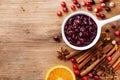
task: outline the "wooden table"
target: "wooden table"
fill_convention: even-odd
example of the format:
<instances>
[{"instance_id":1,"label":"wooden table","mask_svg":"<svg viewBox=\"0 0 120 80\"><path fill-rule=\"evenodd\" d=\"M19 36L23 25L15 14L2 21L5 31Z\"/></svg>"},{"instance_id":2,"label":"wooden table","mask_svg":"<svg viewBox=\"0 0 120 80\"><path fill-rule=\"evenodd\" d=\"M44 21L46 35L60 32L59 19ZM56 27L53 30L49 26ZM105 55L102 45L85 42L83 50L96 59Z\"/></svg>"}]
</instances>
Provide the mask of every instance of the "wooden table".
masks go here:
<instances>
[{"instance_id":1,"label":"wooden table","mask_svg":"<svg viewBox=\"0 0 120 80\"><path fill-rule=\"evenodd\" d=\"M61 64L68 66L71 68L71 64L72 63L68 62L61 61L56 57L57 55L56 51L61 49L61 47L70 49L71 50L63 41L60 43L55 42L51 37L55 34L59 34L61 31L61 25L66 16L73 12L69 8L69 13L65 14L63 14L63 17L60 17L56 16L56 11L62 9L59 5L59 3L63 0L0 0L0 80L43 80L46 72L50 67L54 65ZM109 13L105 12L104 10L105 15L107 13L107 18L120 14L120 1L118 0L110 0L116 2L116 7L111 9L113 10ZM66 0L68 6L70 6L70 4L72 4L71 0ZM86 7L81 7L83 8L78 9L79 11L83 10L86 11ZM114 23L115 24L119 25L119 21ZM98 0L96 0L96 7L98 4Z\"/></svg>"}]
</instances>

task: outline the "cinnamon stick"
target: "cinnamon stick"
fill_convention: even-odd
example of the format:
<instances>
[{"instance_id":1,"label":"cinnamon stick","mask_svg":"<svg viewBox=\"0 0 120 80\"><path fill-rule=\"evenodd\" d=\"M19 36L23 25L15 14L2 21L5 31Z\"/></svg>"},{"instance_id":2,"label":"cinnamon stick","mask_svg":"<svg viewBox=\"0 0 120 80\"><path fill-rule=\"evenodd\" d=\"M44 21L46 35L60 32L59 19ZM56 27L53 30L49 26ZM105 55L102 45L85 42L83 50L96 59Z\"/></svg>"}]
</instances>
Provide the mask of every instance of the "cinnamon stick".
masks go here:
<instances>
[{"instance_id":1,"label":"cinnamon stick","mask_svg":"<svg viewBox=\"0 0 120 80\"><path fill-rule=\"evenodd\" d=\"M106 45L103 49L104 55L100 58L99 58L94 62L92 63L94 64L92 64L85 70L80 73L81 76L83 76L87 74L89 72L99 63L101 62L99 61L101 61L107 56L106 53L108 52L114 47L110 44ZM109 54L110 53L108 53L108 54Z\"/></svg>"},{"instance_id":2,"label":"cinnamon stick","mask_svg":"<svg viewBox=\"0 0 120 80\"><path fill-rule=\"evenodd\" d=\"M91 48L90 50L89 50L82 55L76 60L78 64L79 63L82 62L85 58L89 56L93 51Z\"/></svg>"},{"instance_id":3,"label":"cinnamon stick","mask_svg":"<svg viewBox=\"0 0 120 80\"><path fill-rule=\"evenodd\" d=\"M115 68L120 62L120 56L117 61L114 63L112 67Z\"/></svg>"},{"instance_id":4,"label":"cinnamon stick","mask_svg":"<svg viewBox=\"0 0 120 80\"><path fill-rule=\"evenodd\" d=\"M118 59L114 64L113 66L112 64L113 71L116 72L119 68L120 70L120 56ZM102 70L101 70L97 72L98 75L102 75L104 71Z\"/></svg>"},{"instance_id":5,"label":"cinnamon stick","mask_svg":"<svg viewBox=\"0 0 120 80\"><path fill-rule=\"evenodd\" d=\"M115 67L113 70L115 72L120 69L120 61Z\"/></svg>"},{"instance_id":6,"label":"cinnamon stick","mask_svg":"<svg viewBox=\"0 0 120 80\"><path fill-rule=\"evenodd\" d=\"M84 61L79 64L78 68L80 69L92 58L94 54L94 52L88 56ZM95 50L95 52L96 52L96 51Z\"/></svg>"},{"instance_id":7,"label":"cinnamon stick","mask_svg":"<svg viewBox=\"0 0 120 80\"><path fill-rule=\"evenodd\" d=\"M115 53L111 53L115 51L113 49L116 49L114 48L112 49L112 51L110 51L110 53L107 54L107 56L111 54L114 54L111 56L112 57L112 60L108 63L109 64L109 66L112 66L114 69L116 65L120 62L120 59L117 58L120 58L120 49L118 49ZM104 72L101 70L97 72L98 75L101 75ZM102 64L105 60L103 60L103 62L101 63ZM117 62L115 62L117 60ZM117 59L118 59L118 60ZM115 64L114 63L115 63ZM113 65L114 64L114 65Z\"/></svg>"},{"instance_id":8,"label":"cinnamon stick","mask_svg":"<svg viewBox=\"0 0 120 80\"><path fill-rule=\"evenodd\" d=\"M87 57L96 49L100 47L103 43L102 41L99 41L95 46L86 52L77 59L77 63L79 63L85 59Z\"/></svg>"},{"instance_id":9,"label":"cinnamon stick","mask_svg":"<svg viewBox=\"0 0 120 80\"><path fill-rule=\"evenodd\" d=\"M80 73L81 76L84 76L85 75L93 69L98 63L106 57L106 54L104 54L101 58L97 59L95 62L94 61L92 65L91 65L85 70Z\"/></svg>"},{"instance_id":10,"label":"cinnamon stick","mask_svg":"<svg viewBox=\"0 0 120 80\"><path fill-rule=\"evenodd\" d=\"M107 54L107 56L109 55L115 51L113 50L114 48L113 48L113 45L110 44L106 45L103 49L102 53ZM99 68L99 65L103 64L105 60L105 59L101 61L101 63L95 67L95 71L96 69ZM110 51L112 49L112 51ZM113 48L113 49L112 48ZM108 53L108 54L107 53Z\"/></svg>"},{"instance_id":11,"label":"cinnamon stick","mask_svg":"<svg viewBox=\"0 0 120 80\"><path fill-rule=\"evenodd\" d=\"M106 54L108 52L113 48L113 45L112 44L108 44L103 48L102 53ZM110 52L109 54L111 54Z\"/></svg>"},{"instance_id":12,"label":"cinnamon stick","mask_svg":"<svg viewBox=\"0 0 120 80\"><path fill-rule=\"evenodd\" d=\"M97 72L97 76L98 74L99 76L103 74L103 71L101 70Z\"/></svg>"},{"instance_id":13,"label":"cinnamon stick","mask_svg":"<svg viewBox=\"0 0 120 80\"><path fill-rule=\"evenodd\" d=\"M67 60L75 56L81 52L80 50L72 50L74 51L70 52L70 54L65 56Z\"/></svg>"},{"instance_id":14,"label":"cinnamon stick","mask_svg":"<svg viewBox=\"0 0 120 80\"><path fill-rule=\"evenodd\" d=\"M108 63L111 67L112 66L116 60L120 57L120 47L112 56L112 60Z\"/></svg>"},{"instance_id":15,"label":"cinnamon stick","mask_svg":"<svg viewBox=\"0 0 120 80\"><path fill-rule=\"evenodd\" d=\"M110 49L110 51L107 55L107 56L111 56L116 50L116 49L115 45L111 51Z\"/></svg>"}]
</instances>

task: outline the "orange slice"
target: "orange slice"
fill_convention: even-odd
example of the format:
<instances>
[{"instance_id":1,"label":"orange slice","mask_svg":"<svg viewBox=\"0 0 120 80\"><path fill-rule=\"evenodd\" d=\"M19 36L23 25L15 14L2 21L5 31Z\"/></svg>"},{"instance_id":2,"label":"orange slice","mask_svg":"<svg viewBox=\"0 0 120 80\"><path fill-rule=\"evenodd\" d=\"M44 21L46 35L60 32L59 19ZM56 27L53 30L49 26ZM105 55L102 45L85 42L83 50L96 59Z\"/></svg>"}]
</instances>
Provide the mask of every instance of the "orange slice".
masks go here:
<instances>
[{"instance_id":1,"label":"orange slice","mask_svg":"<svg viewBox=\"0 0 120 80\"><path fill-rule=\"evenodd\" d=\"M59 66L55 66L48 70L48 71L46 75L45 80L76 80L75 76L71 69L68 68L68 67L61 65L57 65Z\"/></svg>"}]
</instances>

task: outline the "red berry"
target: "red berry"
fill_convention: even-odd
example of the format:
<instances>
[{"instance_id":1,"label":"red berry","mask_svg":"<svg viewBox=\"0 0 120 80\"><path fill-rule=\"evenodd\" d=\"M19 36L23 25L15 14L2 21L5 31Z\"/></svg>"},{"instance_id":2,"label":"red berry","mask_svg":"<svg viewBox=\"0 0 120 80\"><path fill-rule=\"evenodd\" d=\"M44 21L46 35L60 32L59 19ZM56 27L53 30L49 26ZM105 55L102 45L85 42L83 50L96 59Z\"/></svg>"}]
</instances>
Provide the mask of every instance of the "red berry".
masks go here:
<instances>
[{"instance_id":1,"label":"red berry","mask_svg":"<svg viewBox=\"0 0 120 80\"><path fill-rule=\"evenodd\" d=\"M116 36L120 36L120 31L119 30L115 30L117 31L114 31L114 35Z\"/></svg>"},{"instance_id":2,"label":"red berry","mask_svg":"<svg viewBox=\"0 0 120 80\"><path fill-rule=\"evenodd\" d=\"M88 67L84 66L83 66L82 70L83 68L84 70Z\"/></svg>"},{"instance_id":3,"label":"red berry","mask_svg":"<svg viewBox=\"0 0 120 80\"><path fill-rule=\"evenodd\" d=\"M62 16L62 12L60 11L58 11L57 14L58 16Z\"/></svg>"},{"instance_id":4,"label":"red berry","mask_svg":"<svg viewBox=\"0 0 120 80\"><path fill-rule=\"evenodd\" d=\"M101 19L105 19L106 18L105 14L102 14L100 15Z\"/></svg>"},{"instance_id":5,"label":"red berry","mask_svg":"<svg viewBox=\"0 0 120 80\"><path fill-rule=\"evenodd\" d=\"M77 5L76 3L76 7L79 8L82 6L78 3Z\"/></svg>"},{"instance_id":6,"label":"red berry","mask_svg":"<svg viewBox=\"0 0 120 80\"><path fill-rule=\"evenodd\" d=\"M112 25L111 28L115 29L117 27L114 25Z\"/></svg>"},{"instance_id":7,"label":"red berry","mask_svg":"<svg viewBox=\"0 0 120 80\"><path fill-rule=\"evenodd\" d=\"M90 2L87 2L85 3L87 7L90 7L91 6Z\"/></svg>"},{"instance_id":8,"label":"red berry","mask_svg":"<svg viewBox=\"0 0 120 80\"><path fill-rule=\"evenodd\" d=\"M101 3L104 3L106 1L104 0L100 0Z\"/></svg>"},{"instance_id":9,"label":"red berry","mask_svg":"<svg viewBox=\"0 0 120 80\"><path fill-rule=\"evenodd\" d=\"M73 11L77 9L76 8L75 5L71 5L71 8Z\"/></svg>"},{"instance_id":10,"label":"red berry","mask_svg":"<svg viewBox=\"0 0 120 80\"><path fill-rule=\"evenodd\" d=\"M72 63L76 63L76 59L74 58L72 58L71 61Z\"/></svg>"},{"instance_id":11,"label":"red berry","mask_svg":"<svg viewBox=\"0 0 120 80\"><path fill-rule=\"evenodd\" d=\"M74 71L75 75L78 75L76 76L80 75L80 71L79 70L76 70Z\"/></svg>"},{"instance_id":12,"label":"red berry","mask_svg":"<svg viewBox=\"0 0 120 80\"><path fill-rule=\"evenodd\" d=\"M105 32L109 33L111 31L109 29L105 29Z\"/></svg>"},{"instance_id":13,"label":"red berry","mask_svg":"<svg viewBox=\"0 0 120 80\"><path fill-rule=\"evenodd\" d=\"M111 8L107 6L105 6L105 9L107 12L111 11Z\"/></svg>"},{"instance_id":14,"label":"red berry","mask_svg":"<svg viewBox=\"0 0 120 80\"><path fill-rule=\"evenodd\" d=\"M120 41L117 41L117 44L120 45Z\"/></svg>"},{"instance_id":15,"label":"red berry","mask_svg":"<svg viewBox=\"0 0 120 80\"><path fill-rule=\"evenodd\" d=\"M62 3L61 1L61 6L64 7L66 7L66 3L63 1Z\"/></svg>"},{"instance_id":16,"label":"red berry","mask_svg":"<svg viewBox=\"0 0 120 80\"><path fill-rule=\"evenodd\" d=\"M109 55L107 58L107 62L110 62L112 59Z\"/></svg>"},{"instance_id":17,"label":"red berry","mask_svg":"<svg viewBox=\"0 0 120 80\"><path fill-rule=\"evenodd\" d=\"M100 13L97 12L96 15L98 17L100 17Z\"/></svg>"},{"instance_id":18,"label":"red berry","mask_svg":"<svg viewBox=\"0 0 120 80\"><path fill-rule=\"evenodd\" d=\"M95 1L93 0L89 0L92 6L93 5L95 4Z\"/></svg>"},{"instance_id":19,"label":"red berry","mask_svg":"<svg viewBox=\"0 0 120 80\"><path fill-rule=\"evenodd\" d=\"M84 76L83 75L82 80L88 80L86 76Z\"/></svg>"},{"instance_id":20,"label":"red berry","mask_svg":"<svg viewBox=\"0 0 120 80\"><path fill-rule=\"evenodd\" d=\"M92 75L94 74L90 73L87 75L91 78L94 76Z\"/></svg>"},{"instance_id":21,"label":"red berry","mask_svg":"<svg viewBox=\"0 0 120 80\"><path fill-rule=\"evenodd\" d=\"M78 1L77 0L73 0L73 4L76 4L74 5L78 4Z\"/></svg>"},{"instance_id":22,"label":"red berry","mask_svg":"<svg viewBox=\"0 0 120 80\"><path fill-rule=\"evenodd\" d=\"M99 76L97 75L95 75L94 78L94 80L99 80Z\"/></svg>"},{"instance_id":23,"label":"red berry","mask_svg":"<svg viewBox=\"0 0 120 80\"><path fill-rule=\"evenodd\" d=\"M100 5L97 9L100 11L103 9L102 5L101 7Z\"/></svg>"},{"instance_id":24,"label":"red berry","mask_svg":"<svg viewBox=\"0 0 120 80\"><path fill-rule=\"evenodd\" d=\"M55 41L59 42L60 41L60 37L58 35L54 35L53 38Z\"/></svg>"},{"instance_id":25,"label":"red berry","mask_svg":"<svg viewBox=\"0 0 120 80\"><path fill-rule=\"evenodd\" d=\"M63 12L68 12L68 8L66 7L64 7L63 10Z\"/></svg>"},{"instance_id":26,"label":"red berry","mask_svg":"<svg viewBox=\"0 0 120 80\"><path fill-rule=\"evenodd\" d=\"M73 69L76 70L78 69L78 66L75 64L73 64Z\"/></svg>"},{"instance_id":27,"label":"red berry","mask_svg":"<svg viewBox=\"0 0 120 80\"><path fill-rule=\"evenodd\" d=\"M90 6L91 7L87 7L87 10L92 11L92 7Z\"/></svg>"}]
</instances>

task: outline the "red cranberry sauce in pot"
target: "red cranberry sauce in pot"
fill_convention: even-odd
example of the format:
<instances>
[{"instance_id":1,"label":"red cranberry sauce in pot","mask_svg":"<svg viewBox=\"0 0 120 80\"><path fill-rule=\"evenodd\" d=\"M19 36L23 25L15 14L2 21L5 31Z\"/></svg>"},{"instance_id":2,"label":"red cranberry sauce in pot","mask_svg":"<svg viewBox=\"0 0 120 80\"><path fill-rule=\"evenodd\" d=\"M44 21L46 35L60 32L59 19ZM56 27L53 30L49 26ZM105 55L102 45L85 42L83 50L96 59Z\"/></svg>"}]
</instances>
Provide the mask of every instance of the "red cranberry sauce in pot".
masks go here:
<instances>
[{"instance_id":1,"label":"red cranberry sauce in pot","mask_svg":"<svg viewBox=\"0 0 120 80\"><path fill-rule=\"evenodd\" d=\"M66 37L70 44L75 45L73 46L83 47L88 45L93 42L93 41L95 38L97 34L97 25L94 20L90 17L86 15L82 14L78 14L80 15L71 16L73 17L69 18L64 27L64 32Z\"/></svg>"}]
</instances>

